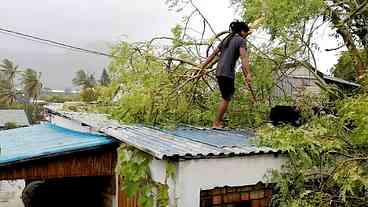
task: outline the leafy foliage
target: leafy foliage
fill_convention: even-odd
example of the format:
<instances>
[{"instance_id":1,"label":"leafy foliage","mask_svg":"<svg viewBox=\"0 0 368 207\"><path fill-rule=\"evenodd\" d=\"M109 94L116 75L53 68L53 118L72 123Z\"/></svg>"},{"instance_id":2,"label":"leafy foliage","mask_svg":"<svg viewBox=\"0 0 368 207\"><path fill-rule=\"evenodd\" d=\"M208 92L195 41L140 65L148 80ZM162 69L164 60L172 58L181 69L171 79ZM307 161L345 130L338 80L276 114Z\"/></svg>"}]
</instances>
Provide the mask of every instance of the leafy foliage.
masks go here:
<instances>
[{"instance_id":1,"label":"leafy foliage","mask_svg":"<svg viewBox=\"0 0 368 207\"><path fill-rule=\"evenodd\" d=\"M23 107L29 120L31 124L38 124L41 119L42 121L44 117L43 117L42 113L44 108L36 104L25 104L27 105L23 105Z\"/></svg>"},{"instance_id":2,"label":"leafy foliage","mask_svg":"<svg viewBox=\"0 0 368 207\"><path fill-rule=\"evenodd\" d=\"M115 59L111 65L111 71L118 78L115 78L118 83L122 85L121 89L123 94L118 103L118 107L112 112L114 117L124 122L132 123L169 124L173 124L179 122L191 122L195 121L202 122L196 118L205 111L200 107L208 108L204 106L199 106L194 103L198 99L203 99L204 97L194 97L184 91L190 91L194 86L189 86L184 88L180 91L175 91L178 81L174 74L177 74L177 71L166 71L164 62L154 56L153 52L148 52L144 54L133 54L134 48L125 42L115 48L115 55L123 58ZM201 90L204 83L198 83L196 90ZM129 60L134 59L134 63L130 65ZM203 122L208 122L208 119L204 118ZM125 56L128 54L133 56ZM197 114L194 116L190 115Z\"/></svg>"},{"instance_id":3,"label":"leafy foliage","mask_svg":"<svg viewBox=\"0 0 368 207\"><path fill-rule=\"evenodd\" d=\"M150 174L149 164L152 158L152 157L137 149L129 148L125 146L121 146L119 149L118 158L117 171L122 181L122 189L130 197L134 196L138 196L140 205L143 207L152 207L154 202L153 193L153 184L151 179Z\"/></svg>"},{"instance_id":4,"label":"leafy foliage","mask_svg":"<svg viewBox=\"0 0 368 207\"><path fill-rule=\"evenodd\" d=\"M113 81L111 87L116 88L121 95L120 99L116 101L116 106L111 108L110 112L114 118L126 123L142 123L162 126L167 127L183 123L195 125L210 125L215 115L220 95L217 88L217 83L214 77L214 73L210 72L208 77L204 77L200 79L191 81L187 81L191 76L191 71L196 71L195 66L181 63L177 64L172 63L169 69L167 61L161 58L155 49L148 44L138 45L124 42L114 48L113 53L115 57L110 65L110 71ZM260 101L255 105L252 104L251 97L249 92L243 81L242 74L237 74L236 87L236 92L234 98L233 105L229 111L228 115L232 117L229 126L234 127L253 127L258 126L265 122L269 107L268 101L273 89L272 69L276 66L268 60L261 58L257 58L254 65L254 87L258 89L257 92ZM178 56L185 60L191 60L188 55L182 48L182 44L188 44L180 40L182 34L182 30L180 26L176 26L173 30L173 38L172 45L169 47L173 56Z\"/></svg>"},{"instance_id":5,"label":"leafy foliage","mask_svg":"<svg viewBox=\"0 0 368 207\"><path fill-rule=\"evenodd\" d=\"M12 105L16 102L18 94L19 96L20 94L20 92L18 92L12 83L8 80L3 80L1 81L0 82L0 103L8 105Z\"/></svg>"},{"instance_id":6,"label":"leafy foliage","mask_svg":"<svg viewBox=\"0 0 368 207\"><path fill-rule=\"evenodd\" d=\"M23 71L18 70L18 66L8 59L4 59L0 65L0 107L9 108L23 108L26 112L29 119L31 123L36 123L42 119L41 114L41 109L37 106L36 102L38 97L40 96L41 90L43 86L41 80L41 74L32 69L27 69ZM19 74L21 81L19 86L16 80ZM29 103L33 100L33 104Z\"/></svg>"},{"instance_id":7,"label":"leafy foliage","mask_svg":"<svg viewBox=\"0 0 368 207\"><path fill-rule=\"evenodd\" d=\"M274 206L363 206L367 201L365 197L367 186L367 119L367 94L340 100L335 109L336 115L325 115L314 117L310 110L303 108L302 113L311 121L298 128L287 126L280 128L262 128L260 144L288 151L289 161L282 172L274 172L272 179L277 185L279 191L275 196ZM198 70L198 64L203 60L200 45L203 44L207 47L215 41L216 37L206 39L196 40L186 33L187 26L178 25L172 29L172 36L160 38L171 41L168 45L162 46L153 45L154 39L148 42L131 44L123 42L113 48L114 57L109 67L112 83L104 89L109 98L99 97L99 99L108 102L118 94L122 95L105 110L123 123L141 123L168 126L184 123L198 125L209 125L214 117L219 97L214 78L213 70ZM270 107L278 102L288 102L288 99L274 100L271 94L278 78L276 75L284 70L302 66L315 73L318 68L314 53L319 47L313 38L317 29L327 22L336 30L336 37L340 34L354 60L354 68L357 69L359 56L355 52L360 39L353 38L354 30L351 26L353 22L348 18L351 13L342 11L347 1L331 6L332 1L322 0L299 1L285 0L231 0L238 5L242 5L244 9L244 18L251 22L262 17L264 21L263 30L272 36L270 43L258 47L249 42L249 47L254 77L253 82L257 97L260 101L254 105L250 102L250 96L239 74L236 80L236 91L232 107L229 111L231 127L258 127L266 122ZM139 187L149 183L149 174L146 164L147 159L140 158L137 165L134 152L126 153L126 147L119 154L124 162L119 161L119 174L128 177L130 172L135 180L128 182L126 187L130 192L143 193L142 203L151 204L149 188L138 191ZM168 0L171 8L184 6L192 1ZM168 192L164 185L159 192ZM146 172L136 172L137 168ZM167 193L162 193L163 201ZM124 163L127 168L120 168Z\"/></svg>"},{"instance_id":8,"label":"leafy foliage","mask_svg":"<svg viewBox=\"0 0 368 207\"><path fill-rule=\"evenodd\" d=\"M341 78L345 80L352 81L357 81L357 78L358 76L353 65L353 61L349 52L343 52L340 57L337 64L336 64L332 70L332 74L333 73L335 77ZM360 52L362 58L366 65L367 64L368 66L368 50L363 50Z\"/></svg>"},{"instance_id":9,"label":"leafy foliage","mask_svg":"<svg viewBox=\"0 0 368 207\"><path fill-rule=\"evenodd\" d=\"M16 102L17 95L19 95L15 87L15 81L16 75L18 72L18 66L16 65L11 61L7 59L3 59L1 64L0 65L0 102L9 105L11 105Z\"/></svg>"},{"instance_id":10,"label":"leafy foliage","mask_svg":"<svg viewBox=\"0 0 368 207\"><path fill-rule=\"evenodd\" d=\"M41 75L39 72L39 74L35 71L31 69L27 69L23 72L22 76L22 80L23 90L26 97L35 101L40 95L42 87L41 79Z\"/></svg>"},{"instance_id":11,"label":"leafy foliage","mask_svg":"<svg viewBox=\"0 0 368 207\"><path fill-rule=\"evenodd\" d=\"M111 80L108 73L104 67L102 74L101 75L100 81L99 81L102 86L108 86L111 82Z\"/></svg>"},{"instance_id":12,"label":"leafy foliage","mask_svg":"<svg viewBox=\"0 0 368 207\"><path fill-rule=\"evenodd\" d=\"M28 100L32 99L35 101L40 95L42 87L41 78L41 74L32 69L27 69L24 71L19 71L17 66L14 63L7 59L3 59L3 64L0 65L0 102L10 105L14 104L18 99L22 99L23 97ZM18 90L16 86L16 78L19 73L21 76L21 85L24 90ZM26 105L26 100L22 102Z\"/></svg>"},{"instance_id":13,"label":"leafy foliage","mask_svg":"<svg viewBox=\"0 0 368 207\"><path fill-rule=\"evenodd\" d=\"M2 80L9 80L13 85L15 80L16 75L18 72L18 66L16 65L11 61L7 59L3 59L2 62L2 64L0 66L1 69L0 70L2 72L3 76Z\"/></svg>"},{"instance_id":14,"label":"leafy foliage","mask_svg":"<svg viewBox=\"0 0 368 207\"><path fill-rule=\"evenodd\" d=\"M368 187L368 119L368 95L365 93L360 95L342 100L336 106L336 116L332 115L326 115L315 117L309 122L299 128L295 128L287 126L281 128L265 127L260 132L261 137L260 144L280 149L287 152L289 160L284 168L281 172L274 172L271 180L277 184L278 193L274 197L274 206L365 206L368 201L366 195Z\"/></svg>"},{"instance_id":15,"label":"leafy foliage","mask_svg":"<svg viewBox=\"0 0 368 207\"><path fill-rule=\"evenodd\" d=\"M358 50L359 47L367 48L367 28L368 20L367 16L368 12L367 2L363 0L352 0L342 1L320 0L299 1L289 0L232 0L233 4L238 6L242 4L244 18L250 21L261 18L264 20L263 28L270 34L273 39L277 39L285 48L285 53L290 47L291 51L299 48L303 45L308 45L306 50L304 49L297 55L304 55L312 52L307 50L318 50L318 43L311 42L314 32L324 24L328 24L333 30L335 39L340 38L348 50L353 60L352 63L360 79L364 75L367 64L362 59L361 55ZM309 57L315 59L311 53ZM293 58L296 57L294 53Z\"/></svg>"},{"instance_id":16,"label":"leafy foliage","mask_svg":"<svg viewBox=\"0 0 368 207\"><path fill-rule=\"evenodd\" d=\"M87 102L97 101L99 95L97 90L94 88L87 88L83 89L80 93L80 97L82 101Z\"/></svg>"},{"instance_id":17,"label":"leafy foliage","mask_svg":"<svg viewBox=\"0 0 368 207\"><path fill-rule=\"evenodd\" d=\"M7 129L13 129L18 128L17 124L13 122L8 122L4 124L4 128Z\"/></svg>"},{"instance_id":18,"label":"leafy foliage","mask_svg":"<svg viewBox=\"0 0 368 207\"><path fill-rule=\"evenodd\" d=\"M157 200L158 207L167 207L169 202L169 197L168 192L169 188L167 184L163 184L157 183L151 179L150 169L149 165L153 157L135 148L130 147L123 145L118 149L118 162L116 170L122 182L122 190L127 193L129 197L137 196L139 203L142 207L153 207L155 200ZM167 171L172 171L173 168L168 164ZM166 181L169 176L173 175L166 173Z\"/></svg>"},{"instance_id":19,"label":"leafy foliage","mask_svg":"<svg viewBox=\"0 0 368 207\"><path fill-rule=\"evenodd\" d=\"M291 25L297 25L318 15L325 10L324 0L311 0L305 1L285 0L244 0L243 3L245 10L244 14L246 19L251 22L261 17L265 18L264 26L272 32L274 36L283 35L282 33L288 32Z\"/></svg>"},{"instance_id":20,"label":"leafy foliage","mask_svg":"<svg viewBox=\"0 0 368 207\"><path fill-rule=\"evenodd\" d=\"M168 185L159 184L158 187L158 193L157 200L158 206L165 207L169 206L169 189Z\"/></svg>"},{"instance_id":21,"label":"leafy foliage","mask_svg":"<svg viewBox=\"0 0 368 207\"><path fill-rule=\"evenodd\" d=\"M74 85L82 87L83 89L87 88L91 88L95 87L97 83L93 74L89 74L83 70L80 70L76 72L76 77L72 80Z\"/></svg>"}]
</instances>

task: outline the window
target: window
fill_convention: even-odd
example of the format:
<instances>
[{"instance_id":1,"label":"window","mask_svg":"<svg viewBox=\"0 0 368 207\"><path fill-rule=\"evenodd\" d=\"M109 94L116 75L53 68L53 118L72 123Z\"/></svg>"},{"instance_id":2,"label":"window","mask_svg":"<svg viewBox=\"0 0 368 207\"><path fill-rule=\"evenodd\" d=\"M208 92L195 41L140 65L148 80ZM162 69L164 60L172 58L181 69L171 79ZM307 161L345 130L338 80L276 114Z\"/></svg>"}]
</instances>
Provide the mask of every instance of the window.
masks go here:
<instances>
[{"instance_id":1,"label":"window","mask_svg":"<svg viewBox=\"0 0 368 207\"><path fill-rule=\"evenodd\" d=\"M272 189L267 188L262 184L253 186L231 187L217 188L210 190L201 191L201 202L200 207L266 207L270 205L272 194Z\"/></svg>"}]
</instances>

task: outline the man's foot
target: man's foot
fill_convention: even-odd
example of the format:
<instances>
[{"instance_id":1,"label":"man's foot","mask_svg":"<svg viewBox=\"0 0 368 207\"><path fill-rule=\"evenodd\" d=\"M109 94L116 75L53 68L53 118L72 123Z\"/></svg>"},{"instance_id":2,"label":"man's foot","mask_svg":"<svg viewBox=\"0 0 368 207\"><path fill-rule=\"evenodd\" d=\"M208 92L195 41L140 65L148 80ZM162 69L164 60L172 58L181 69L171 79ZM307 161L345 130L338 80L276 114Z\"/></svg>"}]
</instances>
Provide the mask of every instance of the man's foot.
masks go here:
<instances>
[{"instance_id":1,"label":"man's foot","mask_svg":"<svg viewBox=\"0 0 368 207\"><path fill-rule=\"evenodd\" d=\"M212 128L215 129L223 129L224 127L223 123L220 121L214 121Z\"/></svg>"}]
</instances>

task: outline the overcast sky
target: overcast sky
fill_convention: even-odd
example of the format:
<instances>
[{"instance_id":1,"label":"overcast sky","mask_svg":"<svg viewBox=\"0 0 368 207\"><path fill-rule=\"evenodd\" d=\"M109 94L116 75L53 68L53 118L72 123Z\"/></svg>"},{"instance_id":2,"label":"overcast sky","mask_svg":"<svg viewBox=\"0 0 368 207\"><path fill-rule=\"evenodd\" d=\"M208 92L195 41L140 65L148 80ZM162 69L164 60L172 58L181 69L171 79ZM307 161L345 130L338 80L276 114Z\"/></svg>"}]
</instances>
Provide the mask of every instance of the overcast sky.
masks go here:
<instances>
[{"instance_id":1,"label":"overcast sky","mask_svg":"<svg viewBox=\"0 0 368 207\"><path fill-rule=\"evenodd\" d=\"M68 0L2 0L0 8L0 27L59 41L90 49L107 50L107 45L122 40L136 41L149 39L155 36L170 34L170 30L186 13L179 13L169 10L164 0ZM4 35L0 33L0 59L8 58L20 65L21 68L32 68L42 72L43 77L46 87L61 89L72 87L71 80L78 69L85 69L99 77L102 69L108 65L109 59L105 57L75 52L63 49L46 46L41 44ZM217 31L227 29L230 21L237 17L229 6L229 0L197 0L199 6ZM318 61L322 66L320 70L325 71L336 62L335 54L321 53ZM329 39L326 34L322 41L325 48L334 47L335 41Z\"/></svg>"}]
</instances>

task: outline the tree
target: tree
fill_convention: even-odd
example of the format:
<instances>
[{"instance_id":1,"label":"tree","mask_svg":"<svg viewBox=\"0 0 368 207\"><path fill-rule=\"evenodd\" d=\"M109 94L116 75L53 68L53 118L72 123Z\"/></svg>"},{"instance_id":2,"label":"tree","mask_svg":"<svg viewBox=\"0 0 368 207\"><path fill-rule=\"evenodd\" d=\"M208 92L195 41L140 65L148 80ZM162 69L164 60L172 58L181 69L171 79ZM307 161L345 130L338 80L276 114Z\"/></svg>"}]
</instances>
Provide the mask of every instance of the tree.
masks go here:
<instances>
[{"instance_id":1,"label":"tree","mask_svg":"<svg viewBox=\"0 0 368 207\"><path fill-rule=\"evenodd\" d=\"M80 70L76 72L76 77L72 80L74 85L79 86L83 88L92 88L96 86L97 84L93 74L89 74L83 70Z\"/></svg>"},{"instance_id":2,"label":"tree","mask_svg":"<svg viewBox=\"0 0 368 207\"><path fill-rule=\"evenodd\" d=\"M334 76L342 79L355 82L356 81L358 76L354 67L353 64L351 56L349 53L350 52L343 52L339 58L338 63L333 67L332 72ZM363 59L364 63L368 65L368 52L363 50L360 51L361 56Z\"/></svg>"},{"instance_id":3,"label":"tree","mask_svg":"<svg viewBox=\"0 0 368 207\"><path fill-rule=\"evenodd\" d=\"M298 1L290 0L231 0L234 4L242 6L244 14L244 18L250 21L260 18L264 18L264 28L275 38L279 40L296 36L303 41L300 43L311 46L311 34L323 25L326 24L330 25L335 32L335 36L340 38L343 43L339 48L346 47L353 60L353 64L359 79L365 75L367 66L362 60L361 54L359 52L359 46L367 48L367 36L368 13L367 1L363 0L349 0L345 1L323 0ZM289 43L284 47L289 47L293 45L291 41L283 41ZM305 32L305 27L311 27L310 32Z\"/></svg>"},{"instance_id":4,"label":"tree","mask_svg":"<svg viewBox=\"0 0 368 207\"><path fill-rule=\"evenodd\" d=\"M308 206L312 207L317 206L324 206L341 207L345 206L360 207L364 207L368 202L368 198L366 195L368 187L368 141L367 137L368 129L368 123L366 118L368 115L368 96L365 90L362 94L351 97L338 102L335 109L337 111L336 115L326 115L316 116L309 122L298 128L286 126L280 128L270 127L263 128L259 133L261 145L275 148L287 152L288 162L281 171L274 171L271 178L271 182L276 183L276 190L273 201L273 206L290 206L301 207Z\"/></svg>"},{"instance_id":5,"label":"tree","mask_svg":"<svg viewBox=\"0 0 368 207\"><path fill-rule=\"evenodd\" d=\"M215 114L219 97L215 75L217 59L206 68L201 68L200 65L211 51L228 32L216 32L203 14L192 1L188 1L194 10L182 23L172 28L172 36L155 37L146 42L132 43L123 42L113 47L113 57L109 67L112 77L111 87L119 88L120 100L115 103L117 107L109 107L110 113L122 122L137 123L144 123L164 125L174 125L178 123L184 123L196 125L209 125L212 121ZM234 104L228 113L232 118L228 125L235 127L255 127L265 122L270 105L273 100L271 96L274 85L273 71L286 64L286 60L273 61L257 53L253 53L254 44L250 44L251 54L256 54L251 58L257 61L254 68L254 78L253 85L257 90L255 95L259 101L253 104L249 87L244 84L241 74L237 75L236 86L237 90L234 97ZM190 22L193 17L199 17L203 24L200 37L192 32ZM272 103L276 103L280 100L276 100Z\"/></svg>"},{"instance_id":6,"label":"tree","mask_svg":"<svg viewBox=\"0 0 368 207\"><path fill-rule=\"evenodd\" d=\"M35 102L40 95L42 87L41 78L41 73L37 73L37 72L31 69L27 69L23 72L22 77L23 92L28 99L32 99Z\"/></svg>"},{"instance_id":7,"label":"tree","mask_svg":"<svg viewBox=\"0 0 368 207\"><path fill-rule=\"evenodd\" d=\"M80 93L80 96L82 101L87 102L97 101L98 97L98 91L97 93L96 89L92 88L87 88L83 89Z\"/></svg>"},{"instance_id":8,"label":"tree","mask_svg":"<svg viewBox=\"0 0 368 207\"><path fill-rule=\"evenodd\" d=\"M0 71L2 71L3 75L5 80L9 80L10 84L13 85L15 84L15 78L18 71L18 66L14 64L14 63L7 59L3 59L2 64L0 64Z\"/></svg>"},{"instance_id":9,"label":"tree","mask_svg":"<svg viewBox=\"0 0 368 207\"><path fill-rule=\"evenodd\" d=\"M28 116L32 123L34 123L40 120L40 114L41 110L35 105L30 105L30 100L33 100L35 102L40 95L42 87L41 78L41 74L31 69L27 69L24 71L18 71L18 67L12 62L6 59L1 62L4 63L0 65L0 104L4 104L8 107L13 106L17 101L19 104L15 106L18 107L22 104ZM20 79L21 79L20 85L17 84L15 80L19 74L21 75Z\"/></svg>"},{"instance_id":10,"label":"tree","mask_svg":"<svg viewBox=\"0 0 368 207\"><path fill-rule=\"evenodd\" d=\"M0 80L0 103L2 103L8 105L12 105L16 102L17 98L21 93L17 91L11 81L7 80Z\"/></svg>"},{"instance_id":11,"label":"tree","mask_svg":"<svg viewBox=\"0 0 368 207\"><path fill-rule=\"evenodd\" d=\"M191 3L195 10L187 17L182 25L174 27L170 37L157 37L148 42L129 44L124 42L113 48L114 57L110 65L114 84L121 85L122 97L109 111L113 116L123 122L158 124L168 124L187 123L197 125L208 125L212 119L218 96L214 89L216 85L213 72L216 61L205 69L199 68L200 63L226 32L215 33L204 16L195 6L191 0L169 0L170 6L184 7ZM259 144L284 150L290 159L283 171L275 172L272 179L279 191L275 192L275 206L289 206L293 207L304 206L365 206L367 202L366 191L368 187L367 176L367 125L368 107L367 90L360 95L350 98L343 97L336 103L330 103L338 114L309 118L306 124L299 128L287 126L283 128L266 128L260 132L262 138ZM254 85L260 102L253 105L249 100L249 93L240 78L236 80L237 88L234 98L235 109L230 109L232 126L239 127L249 126L256 127L266 122L267 111L272 104L266 104L270 98L270 88L275 87L274 74L285 69L302 66L315 73L319 70L314 51L318 50L318 42L314 41L317 31L325 24L330 24L336 31L335 35L340 38L354 61L354 69L358 74L362 73L360 54L356 55L356 50L364 46L363 40L355 32L359 29L351 26L356 21L364 21L364 17L357 17L366 11L365 1L332 1L314 0L306 1L284 0L232 0L244 8L244 18L250 22L263 21L263 30L270 35L269 44L258 46L248 40L255 76ZM188 25L193 15L202 16L203 25L202 36L197 39L188 32ZM154 42L164 40L170 42L164 47L158 47ZM357 4L349 6L349 12L345 13L346 2ZM206 30L210 30L211 36L206 38ZM332 89L325 87L326 91L334 93ZM323 80L319 80L323 88Z\"/></svg>"},{"instance_id":12,"label":"tree","mask_svg":"<svg viewBox=\"0 0 368 207\"><path fill-rule=\"evenodd\" d=\"M108 86L111 82L111 81L110 77L105 68L104 67L102 74L101 73L100 84L103 86Z\"/></svg>"},{"instance_id":13,"label":"tree","mask_svg":"<svg viewBox=\"0 0 368 207\"><path fill-rule=\"evenodd\" d=\"M84 70L80 70L76 72L76 77L72 80L74 85L79 86L85 87L84 86L88 83L86 83L88 78L87 74Z\"/></svg>"},{"instance_id":14,"label":"tree","mask_svg":"<svg viewBox=\"0 0 368 207\"><path fill-rule=\"evenodd\" d=\"M271 181L276 184L276 191L274 195L273 206L311 206L365 206L367 202L366 191L368 186L367 177L368 156L366 145L367 122L364 117L368 117L367 104L367 90L362 90L360 94L350 98L341 97L338 102L330 102L329 108L337 114L331 115L323 115L314 117L305 124L298 128L287 126L281 128L267 127L259 132L261 139L259 144L287 151L288 163L282 170L273 173ZM263 47L258 53L272 62L278 61L302 65L313 72L318 69L314 52L318 50L319 43L313 40L318 29L326 24L330 26L337 40L343 41L339 48L346 47L353 67L356 79L365 80L361 78L366 74L366 65L359 50L361 48L367 48L366 41L366 31L367 13L367 1L339 1L317 0L304 1L284 0L241 0L236 2L242 6L245 20L252 21L259 18L263 18L263 28L270 36L270 47Z\"/></svg>"},{"instance_id":15,"label":"tree","mask_svg":"<svg viewBox=\"0 0 368 207\"><path fill-rule=\"evenodd\" d=\"M3 59L1 64L0 65L0 73L1 71L0 78L0 102L10 105L11 105L16 102L17 95L19 95L15 87L15 81L16 75L18 72L18 67L14 63L7 59Z\"/></svg>"}]
</instances>

